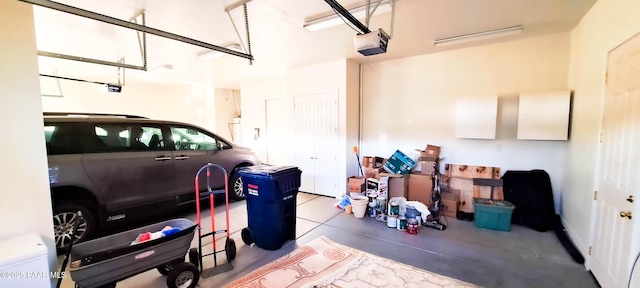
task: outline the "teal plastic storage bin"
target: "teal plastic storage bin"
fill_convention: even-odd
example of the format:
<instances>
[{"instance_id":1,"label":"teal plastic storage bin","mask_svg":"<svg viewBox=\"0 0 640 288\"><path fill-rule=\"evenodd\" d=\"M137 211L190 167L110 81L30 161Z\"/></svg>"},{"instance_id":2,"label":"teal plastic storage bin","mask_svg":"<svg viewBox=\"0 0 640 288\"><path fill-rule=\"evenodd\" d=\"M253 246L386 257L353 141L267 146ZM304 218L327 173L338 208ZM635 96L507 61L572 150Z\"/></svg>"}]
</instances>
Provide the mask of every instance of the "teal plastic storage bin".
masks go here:
<instances>
[{"instance_id":1,"label":"teal plastic storage bin","mask_svg":"<svg viewBox=\"0 0 640 288\"><path fill-rule=\"evenodd\" d=\"M477 227L503 231L510 231L511 217L512 213L515 208L513 204L507 201L497 200L493 200L485 198L473 198L473 202L475 213L474 218L475 226Z\"/></svg>"}]
</instances>

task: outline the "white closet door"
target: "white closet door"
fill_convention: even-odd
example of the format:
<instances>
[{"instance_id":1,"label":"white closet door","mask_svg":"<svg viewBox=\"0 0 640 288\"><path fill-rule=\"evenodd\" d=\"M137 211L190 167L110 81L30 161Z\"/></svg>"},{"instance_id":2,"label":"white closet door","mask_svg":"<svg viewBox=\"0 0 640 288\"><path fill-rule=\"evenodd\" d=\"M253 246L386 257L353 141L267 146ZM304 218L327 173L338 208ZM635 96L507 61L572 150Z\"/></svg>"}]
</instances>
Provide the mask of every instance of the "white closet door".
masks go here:
<instances>
[{"instance_id":1,"label":"white closet door","mask_svg":"<svg viewBox=\"0 0 640 288\"><path fill-rule=\"evenodd\" d=\"M314 145L315 159L315 193L328 196L337 197L337 175L338 127L338 113L337 94L335 93L317 95L314 97L315 109Z\"/></svg>"},{"instance_id":2,"label":"white closet door","mask_svg":"<svg viewBox=\"0 0 640 288\"><path fill-rule=\"evenodd\" d=\"M294 159L295 163L302 171L300 191L335 197L337 193L337 162L338 140L338 115L337 92L320 94L297 96L294 101Z\"/></svg>"},{"instance_id":3,"label":"white closet door","mask_svg":"<svg viewBox=\"0 0 640 288\"><path fill-rule=\"evenodd\" d=\"M309 96L297 96L294 101L294 133L292 141L294 146L294 162L302 172L301 177L301 186L298 190L313 193L315 193L314 185L314 135L313 133L315 124L314 119L312 103L308 100Z\"/></svg>"}]
</instances>

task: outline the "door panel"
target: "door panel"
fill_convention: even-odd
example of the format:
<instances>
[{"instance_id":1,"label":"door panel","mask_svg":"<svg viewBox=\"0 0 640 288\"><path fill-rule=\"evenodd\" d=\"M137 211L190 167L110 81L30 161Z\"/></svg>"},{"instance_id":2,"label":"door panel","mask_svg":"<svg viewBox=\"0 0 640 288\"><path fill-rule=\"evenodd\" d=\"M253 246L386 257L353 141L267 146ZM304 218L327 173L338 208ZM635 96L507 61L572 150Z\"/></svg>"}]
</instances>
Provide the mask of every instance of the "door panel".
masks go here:
<instances>
[{"instance_id":1,"label":"door panel","mask_svg":"<svg viewBox=\"0 0 640 288\"><path fill-rule=\"evenodd\" d=\"M161 129L157 127L142 127L123 124L96 124L93 129L97 137L105 144L97 147L95 151L89 151L82 156L83 167L91 180L100 191L100 194L104 197L107 210L118 210L140 205L169 200L173 198L173 163L169 160L170 152L165 150L161 147L151 152L147 146L151 139L162 136ZM133 131L140 131L136 138Z\"/></svg>"},{"instance_id":2,"label":"door panel","mask_svg":"<svg viewBox=\"0 0 640 288\"><path fill-rule=\"evenodd\" d=\"M337 162L338 140L338 106L336 93L327 93L314 95L296 96L294 102L294 137L296 145L294 151L294 161L302 171L300 190L333 197L337 196Z\"/></svg>"},{"instance_id":3,"label":"door panel","mask_svg":"<svg viewBox=\"0 0 640 288\"><path fill-rule=\"evenodd\" d=\"M209 163L217 164L223 166L228 174L233 167L227 167L230 162L225 160L232 151L220 150L218 137L196 128L178 126L174 126L169 128L172 140L174 144L172 154L174 163L175 175L175 192L179 203L195 199L195 176L199 169ZM211 175L209 184L213 190L224 186L224 174L219 172L215 172ZM202 172L199 176L199 188L203 191L207 189L206 173Z\"/></svg>"},{"instance_id":4,"label":"door panel","mask_svg":"<svg viewBox=\"0 0 640 288\"><path fill-rule=\"evenodd\" d=\"M316 106L315 119L314 141L315 145L315 161L314 165L315 179L315 193L328 196L337 197L337 167L338 133L337 117L338 111L336 93L317 95L315 101Z\"/></svg>"},{"instance_id":5,"label":"door panel","mask_svg":"<svg viewBox=\"0 0 640 288\"><path fill-rule=\"evenodd\" d=\"M314 116L314 108L308 96L297 96L294 101L294 131L293 135L294 143L294 162L302 172L301 177L301 185L299 189L306 192L315 193L314 168L314 131L315 127Z\"/></svg>"},{"instance_id":6,"label":"door panel","mask_svg":"<svg viewBox=\"0 0 640 288\"><path fill-rule=\"evenodd\" d=\"M640 249L634 234L639 210L633 202L626 200L631 196L638 200L640 184L640 125L640 37L636 37L610 52L608 60L605 110L603 118L601 168L598 195L596 206L594 235L592 245L593 249L590 268L602 287L626 287L629 278L632 262ZM632 218L624 217L628 212L632 214Z\"/></svg>"}]
</instances>

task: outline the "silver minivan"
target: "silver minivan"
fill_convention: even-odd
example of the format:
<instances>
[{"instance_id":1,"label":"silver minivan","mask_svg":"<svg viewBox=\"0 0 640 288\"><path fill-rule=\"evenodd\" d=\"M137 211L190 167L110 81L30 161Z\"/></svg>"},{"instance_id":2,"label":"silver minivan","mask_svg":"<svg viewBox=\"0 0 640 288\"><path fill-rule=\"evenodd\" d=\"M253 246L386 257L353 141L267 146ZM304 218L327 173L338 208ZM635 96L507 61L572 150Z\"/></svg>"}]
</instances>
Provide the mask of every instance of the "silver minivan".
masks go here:
<instances>
[{"instance_id":1,"label":"silver minivan","mask_svg":"<svg viewBox=\"0 0 640 288\"><path fill-rule=\"evenodd\" d=\"M53 220L56 245L59 249L67 246L72 239L73 222L77 211L82 211L82 216L75 238L81 241L109 232L167 216L182 206L194 203L196 197L194 180L196 171L208 163L220 164L228 173L229 198L243 201L242 179L235 173L235 168L261 164L257 156L249 149L237 146L225 139L200 127L178 122L153 120L137 116L92 114L44 113L44 123L53 211ZM223 173L210 176L209 186L217 193L224 193L225 181ZM207 188L206 178L201 176L199 185L205 193Z\"/></svg>"}]
</instances>

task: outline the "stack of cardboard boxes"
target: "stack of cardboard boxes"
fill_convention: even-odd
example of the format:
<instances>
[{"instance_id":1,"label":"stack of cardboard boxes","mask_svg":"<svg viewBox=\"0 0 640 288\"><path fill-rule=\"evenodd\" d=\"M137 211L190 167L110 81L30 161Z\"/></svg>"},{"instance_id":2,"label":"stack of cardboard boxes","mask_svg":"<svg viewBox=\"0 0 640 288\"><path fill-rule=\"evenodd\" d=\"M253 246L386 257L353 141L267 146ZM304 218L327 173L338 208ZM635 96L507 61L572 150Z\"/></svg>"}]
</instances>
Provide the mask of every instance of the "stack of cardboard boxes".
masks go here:
<instances>
[{"instance_id":1,"label":"stack of cardboard boxes","mask_svg":"<svg viewBox=\"0 0 640 288\"><path fill-rule=\"evenodd\" d=\"M347 183L348 185L347 190L349 194L354 193L362 193L367 190L366 183L368 178L374 178L383 171L383 166L387 159L380 157L364 156L362 161L364 176L353 176L349 177Z\"/></svg>"},{"instance_id":2,"label":"stack of cardboard boxes","mask_svg":"<svg viewBox=\"0 0 640 288\"><path fill-rule=\"evenodd\" d=\"M431 202L431 197L434 187L433 177L436 169L439 170L440 146L428 145L424 150L417 149L415 150L420 152L420 157L417 163L419 170L414 170L409 177L409 192L407 198L410 201L418 201L424 204L429 208L432 201Z\"/></svg>"},{"instance_id":3,"label":"stack of cardboard boxes","mask_svg":"<svg viewBox=\"0 0 640 288\"><path fill-rule=\"evenodd\" d=\"M390 199L394 197L404 197L410 201L418 201L431 208L431 196L434 189L434 177L436 170L440 173L440 146L428 145L424 150L416 149L420 154L418 160L414 154L413 159L398 150L389 159L372 156L363 156L364 176L353 176L348 178L348 193L364 193L368 188L366 183L375 183L388 176L386 196ZM441 191L441 215L455 218L459 211L473 213L472 197L479 197L490 198L502 200L502 189L488 190L492 187L475 187L472 182L474 178L499 179L500 167L477 166L454 164L445 164L444 173L439 175Z\"/></svg>"},{"instance_id":4,"label":"stack of cardboard boxes","mask_svg":"<svg viewBox=\"0 0 640 288\"><path fill-rule=\"evenodd\" d=\"M368 178L371 178L379 179L383 177L388 177L387 187L388 199L395 197L404 197L410 201L418 201L429 207L432 201L431 197L434 187L434 175L437 168L439 173L440 159L440 146L428 145L424 150L416 149L420 153L420 157L415 162L402 152L396 151L389 159L373 156L364 156L363 159L364 176L353 176L348 179L348 191L351 193L364 193L367 188L366 184ZM445 185L441 194L441 214L449 217L456 217L460 200L460 192ZM444 175L440 175L441 183L447 184L448 177ZM372 179L368 182L376 182Z\"/></svg>"}]
</instances>

